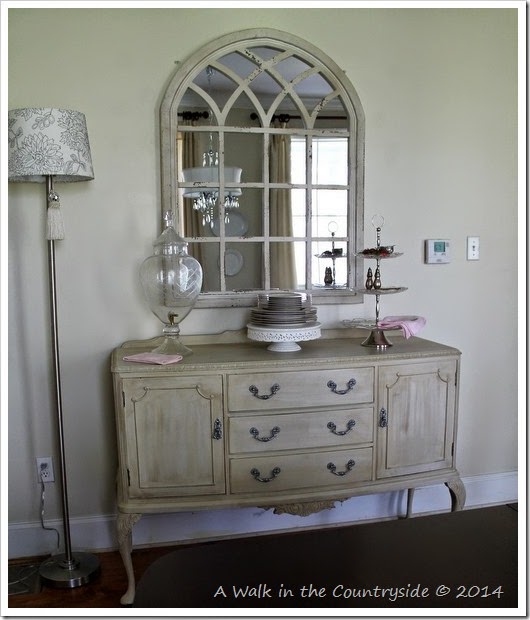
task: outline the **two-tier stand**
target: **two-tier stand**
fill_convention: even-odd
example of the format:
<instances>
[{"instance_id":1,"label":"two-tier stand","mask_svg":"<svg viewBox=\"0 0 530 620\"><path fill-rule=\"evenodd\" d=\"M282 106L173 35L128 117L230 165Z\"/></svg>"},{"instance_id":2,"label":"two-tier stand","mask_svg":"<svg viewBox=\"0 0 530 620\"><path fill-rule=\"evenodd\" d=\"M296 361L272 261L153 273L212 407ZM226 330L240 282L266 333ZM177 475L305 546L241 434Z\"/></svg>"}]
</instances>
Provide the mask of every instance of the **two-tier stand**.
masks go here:
<instances>
[{"instance_id":1,"label":"two-tier stand","mask_svg":"<svg viewBox=\"0 0 530 620\"><path fill-rule=\"evenodd\" d=\"M376 268L371 285L368 278L364 288L356 290L364 294L375 296L376 301L375 308L375 321L361 319L357 320L348 321L349 325L360 328L370 330L370 335L360 344L367 347L375 347L379 349L385 349L393 344L387 338L382 327L379 326L380 316L380 296L399 293L407 290L407 287L382 287L380 277L380 264L381 260L400 257L403 254L394 252L394 246L381 246L381 230L384 223L384 218L378 214L372 218L372 223L376 231L376 247L365 250L355 254L359 258L376 260ZM401 329L398 327L390 329ZM376 273L378 277L374 277Z\"/></svg>"}]
</instances>

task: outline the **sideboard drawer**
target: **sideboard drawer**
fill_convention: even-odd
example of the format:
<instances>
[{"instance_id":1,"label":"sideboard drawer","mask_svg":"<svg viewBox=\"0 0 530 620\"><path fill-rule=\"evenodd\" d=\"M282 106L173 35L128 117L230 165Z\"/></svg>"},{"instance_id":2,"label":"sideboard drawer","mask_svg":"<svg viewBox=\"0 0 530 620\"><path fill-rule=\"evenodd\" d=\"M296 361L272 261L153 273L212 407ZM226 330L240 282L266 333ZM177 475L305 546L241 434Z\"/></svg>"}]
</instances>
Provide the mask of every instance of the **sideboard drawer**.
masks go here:
<instances>
[{"instance_id":1,"label":"sideboard drawer","mask_svg":"<svg viewBox=\"0 0 530 620\"><path fill-rule=\"evenodd\" d=\"M302 454L288 454L269 456L258 456L230 460L230 490L232 494L243 493L273 493L282 491L309 488L341 486L346 487L355 482L372 480L372 447L344 450L315 452Z\"/></svg>"},{"instance_id":2,"label":"sideboard drawer","mask_svg":"<svg viewBox=\"0 0 530 620\"><path fill-rule=\"evenodd\" d=\"M232 454L250 453L319 447L348 446L373 442L373 409L368 407L354 409L282 414L253 415L233 417L229 418L229 449Z\"/></svg>"},{"instance_id":3,"label":"sideboard drawer","mask_svg":"<svg viewBox=\"0 0 530 620\"><path fill-rule=\"evenodd\" d=\"M362 368L332 369L295 372L275 372L244 374L232 374L228 376L228 405L230 411L260 410L270 410L299 407L302 403L313 406L329 406L344 407L349 405L374 402L374 367L364 367Z\"/></svg>"}]
</instances>

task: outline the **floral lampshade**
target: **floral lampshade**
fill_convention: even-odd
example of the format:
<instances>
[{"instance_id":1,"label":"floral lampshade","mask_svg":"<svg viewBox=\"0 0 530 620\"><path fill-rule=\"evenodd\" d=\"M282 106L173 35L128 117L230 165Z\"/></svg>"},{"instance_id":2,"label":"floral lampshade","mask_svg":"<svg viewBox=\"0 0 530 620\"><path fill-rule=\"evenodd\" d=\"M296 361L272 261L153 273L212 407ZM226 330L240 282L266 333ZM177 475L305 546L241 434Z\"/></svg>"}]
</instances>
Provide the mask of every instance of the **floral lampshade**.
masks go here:
<instances>
[{"instance_id":1,"label":"floral lampshade","mask_svg":"<svg viewBox=\"0 0 530 620\"><path fill-rule=\"evenodd\" d=\"M8 173L10 182L29 182L46 183L47 208L47 240L63 239L65 235L59 197L54 188L54 182L72 182L93 180L94 176L85 117L82 113L72 110L48 108L21 108L8 111Z\"/></svg>"},{"instance_id":2,"label":"floral lampshade","mask_svg":"<svg viewBox=\"0 0 530 620\"><path fill-rule=\"evenodd\" d=\"M49 108L24 108L10 110L8 114L8 136L9 140L8 155L9 182L44 182L47 176L53 176L57 182L71 182L91 180L94 176L85 117L82 113L73 110Z\"/></svg>"}]
</instances>

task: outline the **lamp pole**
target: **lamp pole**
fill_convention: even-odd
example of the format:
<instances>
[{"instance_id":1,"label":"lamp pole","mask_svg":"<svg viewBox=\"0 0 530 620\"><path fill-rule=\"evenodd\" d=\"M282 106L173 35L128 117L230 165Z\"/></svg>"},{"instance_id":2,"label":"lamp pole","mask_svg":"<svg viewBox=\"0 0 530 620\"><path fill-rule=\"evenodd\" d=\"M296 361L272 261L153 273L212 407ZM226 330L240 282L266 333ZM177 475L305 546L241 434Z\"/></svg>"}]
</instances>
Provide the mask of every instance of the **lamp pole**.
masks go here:
<instances>
[{"instance_id":1,"label":"lamp pole","mask_svg":"<svg viewBox=\"0 0 530 620\"><path fill-rule=\"evenodd\" d=\"M72 554L67 483L63 417L58 328L55 247L55 239L51 238L48 242L48 261L50 306L53 376L55 387L55 410L57 418L62 504L64 543L65 550L64 554L53 556L40 565L40 577L44 584L58 588L72 588L87 584L99 573L100 565L97 556L85 553ZM48 203L49 197L54 194L52 175L46 175L46 198Z\"/></svg>"}]
</instances>

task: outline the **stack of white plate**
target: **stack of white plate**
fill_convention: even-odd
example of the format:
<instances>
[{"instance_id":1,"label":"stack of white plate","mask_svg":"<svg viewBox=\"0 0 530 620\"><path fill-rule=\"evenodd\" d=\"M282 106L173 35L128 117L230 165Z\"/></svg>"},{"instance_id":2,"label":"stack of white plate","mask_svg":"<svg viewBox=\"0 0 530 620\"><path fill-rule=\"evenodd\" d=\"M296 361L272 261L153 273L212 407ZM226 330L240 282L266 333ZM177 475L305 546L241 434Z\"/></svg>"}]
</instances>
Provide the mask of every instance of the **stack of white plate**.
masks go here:
<instances>
[{"instance_id":1,"label":"stack of white plate","mask_svg":"<svg viewBox=\"0 0 530 620\"><path fill-rule=\"evenodd\" d=\"M317 320L317 310L311 306L311 299L297 293L272 293L259 295L257 307L251 310L251 324L257 326L266 327L289 328L298 328L305 325L315 324Z\"/></svg>"},{"instance_id":2,"label":"stack of white plate","mask_svg":"<svg viewBox=\"0 0 530 620\"><path fill-rule=\"evenodd\" d=\"M257 307L251 310L251 318L247 328L247 334L250 339L272 343L268 346L269 350L277 352L291 352L301 350L296 341L306 341L315 339L320 337L320 325L317 321L317 311L311 304L311 296L297 293L268 293L270 294L259 294Z\"/></svg>"}]
</instances>

